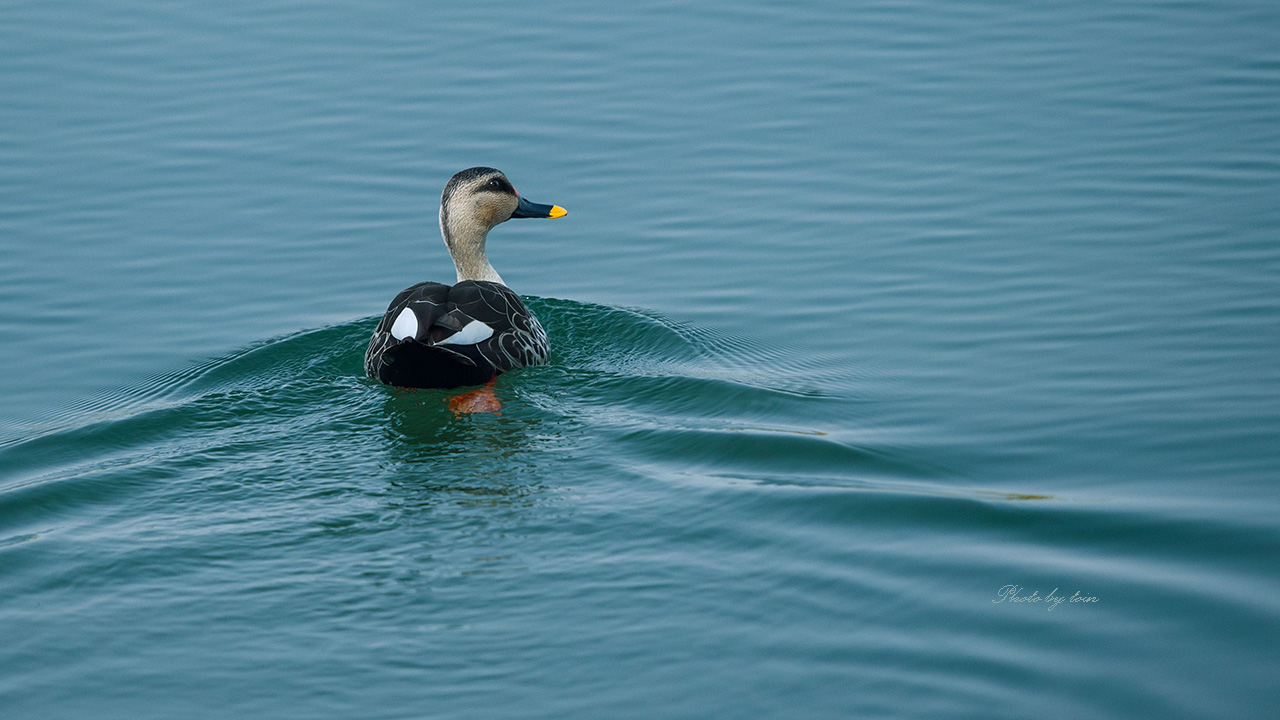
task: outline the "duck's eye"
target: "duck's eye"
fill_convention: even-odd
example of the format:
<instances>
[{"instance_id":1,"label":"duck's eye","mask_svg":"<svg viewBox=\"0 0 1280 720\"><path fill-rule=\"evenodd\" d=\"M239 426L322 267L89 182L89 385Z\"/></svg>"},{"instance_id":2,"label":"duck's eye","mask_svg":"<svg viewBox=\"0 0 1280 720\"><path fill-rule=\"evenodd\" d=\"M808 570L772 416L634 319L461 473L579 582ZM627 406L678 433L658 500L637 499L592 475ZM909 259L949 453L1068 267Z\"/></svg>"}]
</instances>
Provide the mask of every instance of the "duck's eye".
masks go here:
<instances>
[{"instance_id":1,"label":"duck's eye","mask_svg":"<svg viewBox=\"0 0 1280 720\"><path fill-rule=\"evenodd\" d=\"M487 182L488 187L497 190L504 190L505 188L504 184L501 180L497 178L493 178Z\"/></svg>"}]
</instances>

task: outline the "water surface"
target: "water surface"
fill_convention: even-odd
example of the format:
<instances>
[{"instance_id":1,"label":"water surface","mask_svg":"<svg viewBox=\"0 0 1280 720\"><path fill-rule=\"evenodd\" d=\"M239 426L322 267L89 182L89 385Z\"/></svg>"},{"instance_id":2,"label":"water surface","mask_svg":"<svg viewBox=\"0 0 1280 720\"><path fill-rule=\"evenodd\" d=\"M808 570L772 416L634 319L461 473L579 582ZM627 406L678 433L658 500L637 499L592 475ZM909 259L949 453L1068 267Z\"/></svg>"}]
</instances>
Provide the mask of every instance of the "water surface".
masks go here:
<instances>
[{"instance_id":1,"label":"water surface","mask_svg":"<svg viewBox=\"0 0 1280 720\"><path fill-rule=\"evenodd\" d=\"M4 4L0 12L0 522L0 703L6 717L761 717L1262 717L1277 704L1280 363L1280 9L1268 2L672 4L604 8L572 2L516 7L271 2ZM490 258L551 334L553 362L500 378L501 415L453 416L444 391L392 391L362 377L361 355L375 321L400 288L453 275L434 218L440 189L453 172L477 164L503 168L526 197L568 207L567 219L508 223L491 235Z\"/></svg>"}]
</instances>

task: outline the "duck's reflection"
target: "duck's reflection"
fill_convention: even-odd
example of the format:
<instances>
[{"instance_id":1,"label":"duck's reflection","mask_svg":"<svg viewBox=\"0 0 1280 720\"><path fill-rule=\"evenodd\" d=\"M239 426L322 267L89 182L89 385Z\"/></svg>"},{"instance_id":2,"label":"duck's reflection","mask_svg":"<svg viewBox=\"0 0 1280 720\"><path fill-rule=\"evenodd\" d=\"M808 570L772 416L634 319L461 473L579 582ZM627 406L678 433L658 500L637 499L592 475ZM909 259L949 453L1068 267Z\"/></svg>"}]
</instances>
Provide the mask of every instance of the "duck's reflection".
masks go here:
<instances>
[{"instance_id":1,"label":"duck's reflection","mask_svg":"<svg viewBox=\"0 0 1280 720\"><path fill-rule=\"evenodd\" d=\"M450 409L449 400L460 394L455 390L391 390L384 404L386 461L390 485L398 490L394 495L401 507L438 505L443 502L495 505L528 504L545 488L544 481L549 475L546 465L555 461L561 436L542 414L515 401L506 400L501 382L493 391L504 403L504 412L458 414Z\"/></svg>"}]
</instances>

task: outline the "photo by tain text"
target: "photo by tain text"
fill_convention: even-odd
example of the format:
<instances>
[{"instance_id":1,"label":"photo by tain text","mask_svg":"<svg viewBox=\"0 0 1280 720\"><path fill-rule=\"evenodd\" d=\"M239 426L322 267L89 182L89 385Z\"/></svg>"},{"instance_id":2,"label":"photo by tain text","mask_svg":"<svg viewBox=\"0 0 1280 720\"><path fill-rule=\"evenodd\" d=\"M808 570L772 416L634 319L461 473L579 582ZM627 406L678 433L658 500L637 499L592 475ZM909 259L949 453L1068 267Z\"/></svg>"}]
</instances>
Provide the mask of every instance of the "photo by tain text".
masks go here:
<instances>
[{"instance_id":1,"label":"photo by tain text","mask_svg":"<svg viewBox=\"0 0 1280 720\"><path fill-rule=\"evenodd\" d=\"M997 598L991 601L995 603L1045 603L1050 612L1064 601L1071 603L1098 603L1098 597L1089 595L1083 595L1078 590L1069 597L1059 594L1059 588L1055 588L1046 595L1042 597L1038 591L1032 591L1028 594L1025 587L1013 584L1009 584L1001 587L997 592Z\"/></svg>"}]
</instances>

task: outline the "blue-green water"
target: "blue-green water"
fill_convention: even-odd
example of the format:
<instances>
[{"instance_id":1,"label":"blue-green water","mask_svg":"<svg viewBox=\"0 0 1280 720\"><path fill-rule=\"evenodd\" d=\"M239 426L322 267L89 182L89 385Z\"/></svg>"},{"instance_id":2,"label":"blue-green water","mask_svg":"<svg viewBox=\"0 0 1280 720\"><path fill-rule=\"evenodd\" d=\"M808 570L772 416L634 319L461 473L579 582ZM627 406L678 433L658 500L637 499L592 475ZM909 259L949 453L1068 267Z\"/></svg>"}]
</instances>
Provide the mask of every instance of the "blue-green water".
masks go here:
<instances>
[{"instance_id":1,"label":"blue-green water","mask_svg":"<svg viewBox=\"0 0 1280 720\"><path fill-rule=\"evenodd\" d=\"M538 4L304 3L270 0L248 3L0 3L0 715L6 718L435 718L1270 717L1280 700L1280 42L1280 6L1272 2L862 3ZM435 226L439 191L451 173L476 164L503 168L526 197L568 207L567 219L508 223L490 236L490 259L549 329L553 363L500 378L501 413L454 417L442 391L396 392L362 378L361 355L374 322L400 288L454 273ZM1001 602L1008 585L1018 597L1093 598L1090 602Z\"/></svg>"}]
</instances>

